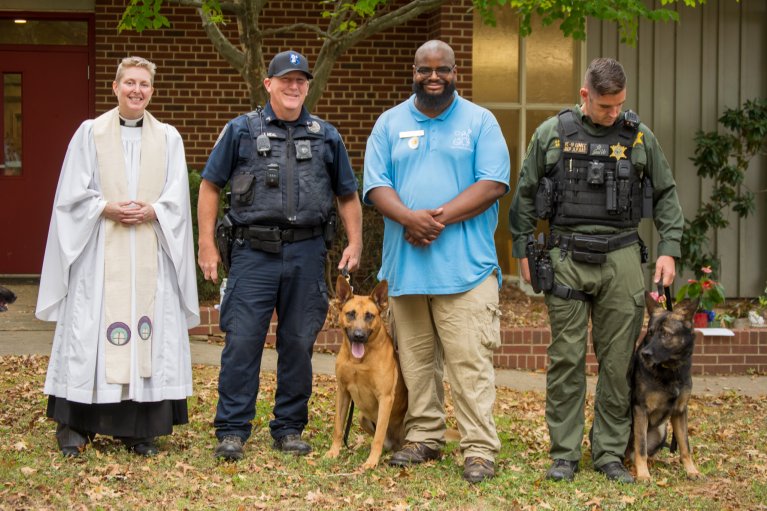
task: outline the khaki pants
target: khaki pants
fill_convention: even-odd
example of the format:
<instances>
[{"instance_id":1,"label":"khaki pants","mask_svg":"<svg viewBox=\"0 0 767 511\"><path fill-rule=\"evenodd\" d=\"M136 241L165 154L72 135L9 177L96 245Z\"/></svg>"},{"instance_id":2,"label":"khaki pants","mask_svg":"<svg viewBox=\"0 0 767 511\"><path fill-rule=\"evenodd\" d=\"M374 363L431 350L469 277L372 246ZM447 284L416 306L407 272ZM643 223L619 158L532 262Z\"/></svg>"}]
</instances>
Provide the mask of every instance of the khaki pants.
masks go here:
<instances>
[{"instance_id":1,"label":"khaki pants","mask_svg":"<svg viewBox=\"0 0 767 511\"><path fill-rule=\"evenodd\" d=\"M445 419L442 377L443 359L451 389L460 436L460 449L464 457L475 456L493 461L501 448L492 415L495 398L495 376L492 360L493 350L500 345L500 326L497 278L493 273L475 288L463 293L447 295L410 295L390 297L403 377L408 390L408 411L405 419L406 441L421 442L436 450L444 445Z\"/></svg>"}]
</instances>

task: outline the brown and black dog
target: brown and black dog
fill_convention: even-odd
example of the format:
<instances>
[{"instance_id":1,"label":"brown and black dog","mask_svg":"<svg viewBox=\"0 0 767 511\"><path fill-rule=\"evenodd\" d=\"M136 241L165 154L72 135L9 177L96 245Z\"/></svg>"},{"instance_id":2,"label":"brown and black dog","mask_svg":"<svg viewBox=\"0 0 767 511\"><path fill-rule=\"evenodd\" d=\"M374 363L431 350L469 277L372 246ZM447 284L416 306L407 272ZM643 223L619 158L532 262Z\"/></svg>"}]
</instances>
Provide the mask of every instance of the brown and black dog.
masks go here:
<instances>
[{"instance_id":1,"label":"brown and black dog","mask_svg":"<svg viewBox=\"0 0 767 511\"><path fill-rule=\"evenodd\" d=\"M671 446L673 452L675 444L679 447L681 461L689 478L703 478L693 463L688 436L687 409L692 389L692 359L695 337L692 321L693 316L698 306L698 300L693 301L685 300L677 304L672 312L658 305L650 294L646 293L645 299L650 318L645 336L635 349L632 365L632 392L633 426L626 454L627 460L633 457L637 481L647 481L651 480L646 459L665 446L667 435L667 421L671 421L674 439Z\"/></svg>"},{"instance_id":2,"label":"brown and black dog","mask_svg":"<svg viewBox=\"0 0 767 511\"><path fill-rule=\"evenodd\" d=\"M407 408L407 392L401 373L398 359L393 342L385 327L382 316L388 305L388 283L384 280L375 287L370 296L354 295L349 283L340 275L335 286L340 310L339 321L345 335L336 360L337 398L332 446L325 456L329 458L337 458L342 445L345 421L352 400L360 412L360 423L363 429L374 436L369 456L361 468L371 469L377 466L384 446L390 450L399 450L404 438L404 418Z\"/></svg>"}]
</instances>

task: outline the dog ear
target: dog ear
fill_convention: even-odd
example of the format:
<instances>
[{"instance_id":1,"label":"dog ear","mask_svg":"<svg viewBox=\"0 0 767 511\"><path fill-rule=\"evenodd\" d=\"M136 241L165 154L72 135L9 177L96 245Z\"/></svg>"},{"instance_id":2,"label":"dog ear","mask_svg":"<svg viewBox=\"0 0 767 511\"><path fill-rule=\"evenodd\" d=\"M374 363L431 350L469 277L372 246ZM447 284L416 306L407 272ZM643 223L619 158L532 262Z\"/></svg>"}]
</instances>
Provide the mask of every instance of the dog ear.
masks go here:
<instances>
[{"instance_id":1,"label":"dog ear","mask_svg":"<svg viewBox=\"0 0 767 511\"><path fill-rule=\"evenodd\" d=\"M693 300L685 299L675 305L673 312L673 316L683 321L692 323L694 315L698 308L700 300L700 297Z\"/></svg>"},{"instance_id":2,"label":"dog ear","mask_svg":"<svg viewBox=\"0 0 767 511\"><path fill-rule=\"evenodd\" d=\"M650 315L652 315L657 306L657 303L649 292L645 291L645 302L647 310Z\"/></svg>"},{"instance_id":3,"label":"dog ear","mask_svg":"<svg viewBox=\"0 0 767 511\"><path fill-rule=\"evenodd\" d=\"M373 290L370 296L379 309L379 311L385 310L388 306L388 284L387 280L382 280Z\"/></svg>"},{"instance_id":4,"label":"dog ear","mask_svg":"<svg viewBox=\"0 0 767 511\"><path fill-rule=\"evenodd\" d=\"M353 293L349 283L342 275L338 275L336 285L336 297L340 305L342 305L350 299L353 295Z\"/></svg>"}]
</instances>

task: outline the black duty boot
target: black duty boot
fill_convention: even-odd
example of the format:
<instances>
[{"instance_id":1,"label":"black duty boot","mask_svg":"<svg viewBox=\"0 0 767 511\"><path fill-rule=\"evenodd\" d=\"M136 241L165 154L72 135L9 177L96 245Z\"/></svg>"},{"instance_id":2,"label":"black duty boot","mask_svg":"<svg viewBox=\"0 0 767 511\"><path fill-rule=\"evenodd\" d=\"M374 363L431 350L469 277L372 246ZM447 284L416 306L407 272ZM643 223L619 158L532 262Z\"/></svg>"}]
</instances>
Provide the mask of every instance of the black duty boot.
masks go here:
<instances>
[{"instance_id":1,"label":"black duty boot","mask_svg":"<svg viewBox=\"0 0 767 511\"><path fill-rule=\"evenodd\" d=\"M215 449L214 453L214 457L233 461L242 459L244 454L242 439L238 436L234 435L228 435L223 437Z\"/></svg>"},{"instance_id":2,"label":"black duty boot","mask_svg":"<svg viewBox=\"0 0 767 511\"><path fill-rule=\"evenodd\" d=\"M613 461L596 468L596 470L604 474L609 480L623 483L630 484L635 482L634 478L622 463L617 461Z\"/></svg>"},{"instance_id":3,"label":"black duty boot","mask_svg":"<svg viewBox=\"0 0 767 511\"><path fill-rule=\"evenodd\" d=\"M274 440L273 447L277 450L303 456L310 453L312 450L311 446L306 442L302 440L300 434L290 434Z\"/></svg>"},{"instance_id":4,"label":"black duty boot","mask_svg":"<svg viewBox=\"0 0 767 511\"><path fill-rule=\"evenodd\" d=\"M559 459L555 459L554 462L547 472L545 478L549 480L558 481L573 481L575 473L578 471L578 461L574 461Z\"/></svg>"}]
</instances>

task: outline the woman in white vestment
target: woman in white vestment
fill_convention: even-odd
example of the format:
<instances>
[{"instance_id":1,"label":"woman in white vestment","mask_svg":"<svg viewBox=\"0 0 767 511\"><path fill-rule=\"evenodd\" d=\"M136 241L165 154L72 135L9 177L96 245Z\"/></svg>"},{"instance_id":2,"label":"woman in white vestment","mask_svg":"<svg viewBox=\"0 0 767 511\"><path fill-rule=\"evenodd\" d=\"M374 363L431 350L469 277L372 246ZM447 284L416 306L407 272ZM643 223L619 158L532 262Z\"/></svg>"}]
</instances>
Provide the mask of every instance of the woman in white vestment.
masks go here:
<instances>
[{"instance_id":1,"label":"woman in white vestment","mask_svg":"<svg viewBox=\"0 0 767 511\"><path fill-rule=\"evenodd\" d=\"M146 109L154 90L155 64L139 57L128 57L120 63L112 87L118 102L118 107L80 125L69 144L56 191L40 283L36 315L39 319L57 322L44 390L48 397L47 415L57 422L56 439L64 456L78 456L95 434L114 436L136 454L150 456L159 452L154 438L172 433L173 425L188 423L187 398L193 393L188 329L199 323L188 178L183 143L175 127L157 121Z\"/></svg>"}]
</instances>

